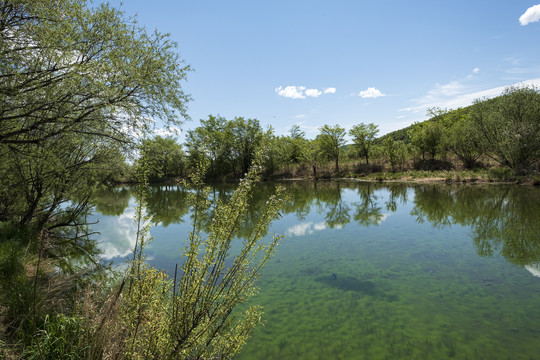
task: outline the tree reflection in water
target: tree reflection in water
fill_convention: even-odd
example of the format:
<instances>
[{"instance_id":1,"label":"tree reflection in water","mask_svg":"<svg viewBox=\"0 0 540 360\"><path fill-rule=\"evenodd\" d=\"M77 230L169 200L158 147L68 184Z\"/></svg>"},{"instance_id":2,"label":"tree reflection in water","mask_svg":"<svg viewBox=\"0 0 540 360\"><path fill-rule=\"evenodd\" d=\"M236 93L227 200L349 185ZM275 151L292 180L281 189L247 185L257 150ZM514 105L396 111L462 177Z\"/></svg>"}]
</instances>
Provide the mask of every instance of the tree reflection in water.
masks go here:
<instances>
[{"instance_id":1,"label":"tree reflection in water","mask_svg":"<svg viewBox=\"0 0 540 360\"><path fill-rule=\"evenodd\" d=\"M418 221L427 220L435 226L449 226L453 224L458 224L471 227L473 240L479 256L493 256L498 253L505 257L509 262L519 265L530 265L540 262L540 189L526 187L489 185L485 186L451 186L427 185L415 187L414 209L411 214L417 216Z\"/></svg>"},{"instance_id":2,"label":"tree reflection in water","mask_svg":"<svg viewBox=\"0 0 540 360\"><path fill-rule=\"evenodd\" d=\"M297 181L282 183L287 187L288 199L281 211L282 215L292 214L300 221L304 221L310 213L315 212L323 215L326 227L339 229L347 225L352 219L362 226L379 225L385 218L383 208L388 212L394 212L412 200L413 207L410 213L419 222L428 222L439 229L455 224L470 227L473 241L480 256L493 256L500 254L512 263L530 267L532 273L540 261L540 189L528 187L489 185L442 185L438 184L424 185L366 183L348 181ZM185 191L181 186L149 187L147 210L152 217L153 223L166 227L170 224L184 222L189 211ZM106 215L120 216L129 205L132 194L130 188L114 188L101 191L94 201L96 211ZM252 198L248 215L240 226L237 236L241 237L249 233L261 214L265 201L276 183L262 183ZM220 184L213 187L211 201L227 201L235 184ZM414 192L414 197L408 196L411 188Z\"/></svg>"}]
</instances>

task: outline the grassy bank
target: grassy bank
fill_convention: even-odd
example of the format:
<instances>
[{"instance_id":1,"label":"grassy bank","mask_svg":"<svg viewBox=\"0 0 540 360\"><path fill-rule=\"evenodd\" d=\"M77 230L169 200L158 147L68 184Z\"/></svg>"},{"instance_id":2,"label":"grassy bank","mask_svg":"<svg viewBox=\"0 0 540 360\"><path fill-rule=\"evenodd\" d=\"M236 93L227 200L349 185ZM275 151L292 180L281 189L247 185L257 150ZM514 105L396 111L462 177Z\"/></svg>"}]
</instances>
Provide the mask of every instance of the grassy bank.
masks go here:
<instances>
[{"instance_id":1,"label":"grassy bank","mask_svg":"<svg viewBox=\"0 0 540 360\"><path fill-rule=\"evenodd\" d=\"M356 179L365 181L392 182L398 181L403 182L428 182L451 183L506 183L540 185L540 172L534 170L524 174L517 174L509 168L490 164L472 169L466 169L460 168L450 162L437 160L429 161L421 164L410 161L392 172L391 167L383 162L368 165L354 161L344 161L337 172L332 164L323 164L318 166L315 173L311 167L301 164L282 168L267 176L268 179L277 180L310 179L332 179L343 178Z\"/></svg>"},{"instance_id":2,"label":"grassy bank","mask_svg":"<svg viewBox=\"0 0 540 360\"><path fill-rule=\"evenodd\" d=\"M496 169L454 170L412 170L392 172L378 172L366 175L349 174L351 178L359 179L369 181L391 181L414 182L434 182L457 183L509 183L535 185L540 185L540 174L516 175L506 169Z\"/></svg>"}]
</instances>

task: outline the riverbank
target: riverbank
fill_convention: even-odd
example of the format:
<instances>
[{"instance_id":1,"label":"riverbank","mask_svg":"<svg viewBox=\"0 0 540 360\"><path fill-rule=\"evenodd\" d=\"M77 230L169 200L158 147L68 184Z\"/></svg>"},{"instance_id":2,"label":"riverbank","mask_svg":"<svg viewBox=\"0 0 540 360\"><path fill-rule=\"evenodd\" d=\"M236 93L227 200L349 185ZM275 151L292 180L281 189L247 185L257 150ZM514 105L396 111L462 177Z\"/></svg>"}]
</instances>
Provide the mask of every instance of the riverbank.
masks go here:
<instances>
[{"instance_id":1,"label":"riverbank","mask_svg":"<svg viewBox=\"0 0 540 360\"><path fill-rule=\"evenodd\" d=\"M331 170L321 171L316 178L307 172L300 171L293 174L289 173L283 174L275 174L264 177L264 180L279 181L326 180L349 179L354 179L359 181L380 182L432 183L481 183L529 185L540 186L540 173L534 172L530 174L522 175L517 175L507 168L480 168L472 170L418 170L366 172L359 173L351 172L346 169L337 173ZM152 181L151 184L156 185L176 185L184 179L180 177L169 177ZM240 180L233 177L224 177L220 179L209 179L210 182L217 182L234 183ZM123 179L125 180L115 182L114 185L137 185L135 179Z\"/></svg>"},{"instance_id":2,"label":"riverbank","mask_svg":"<svg viewBox=\"0 0 540 360\"><path fill-rule=\"evenodd\" d=\"M353 179L358 181L377 182L394 182L417 183L481 183L531 185L540 186L540 174L536 173L524 175L516 175L508 169L502 168L493 168L489 169L461 170L411 170L391 172L392 171L385 171L369 173L355 173L341 172L337 174L333 173L327 172L316 178L312 176L278 177L271 177L272 180L288 181L311 180L322 180Z\"/></svg>"},{"instance_id":3,"label":"riverbank","mask_svg":"<svg viewBox=\"0 0 540 360\"><path fill-rule=\"evenodd\" d=\"M479 170L445 171L435 171L413 170L398 172L381 172L364 175L351 174L350 178L366 181L387 182L429 183L497 183L540 186L540 174L515 175L504 169L495 169L489 169L487 170L481 169Z\"/></svg>"}]
</instances>

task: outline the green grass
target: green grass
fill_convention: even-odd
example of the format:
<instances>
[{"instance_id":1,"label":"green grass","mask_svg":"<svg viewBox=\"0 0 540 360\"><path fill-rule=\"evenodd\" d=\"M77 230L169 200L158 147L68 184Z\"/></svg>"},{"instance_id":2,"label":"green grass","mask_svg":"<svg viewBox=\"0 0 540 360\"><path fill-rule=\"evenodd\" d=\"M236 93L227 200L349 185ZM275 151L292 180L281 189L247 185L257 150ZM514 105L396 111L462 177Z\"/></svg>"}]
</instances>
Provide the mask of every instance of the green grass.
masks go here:
<instances>
[{"instance_id":1,"label":"green grass","mask_svg":"<svg viewBox=\"0 0 540 360\"><path fill-rule=\"evenodd\" d=\"M510 168L504 168L494 167L489 169L441 170L412 170L391 172L387 171L374 173L364 176L360 176L357 174L349 174L347 177L372 181L409 181L413 182L419 180L431 180L441 182L463 182L472 183L477 182L512 183L540 185L540 175L533 174L528 176L516 175Z\"/></svg>"}]
</instances>

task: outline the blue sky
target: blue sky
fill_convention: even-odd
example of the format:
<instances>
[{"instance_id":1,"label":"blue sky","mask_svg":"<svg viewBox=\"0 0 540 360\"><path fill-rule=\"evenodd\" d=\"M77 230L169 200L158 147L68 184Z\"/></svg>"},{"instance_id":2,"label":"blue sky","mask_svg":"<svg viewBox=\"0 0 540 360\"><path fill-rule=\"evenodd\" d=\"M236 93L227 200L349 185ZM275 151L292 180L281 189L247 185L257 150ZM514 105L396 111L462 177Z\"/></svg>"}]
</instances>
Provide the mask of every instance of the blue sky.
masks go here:
<instances>
[{"instance_id":1,"label":"blue sky","mask_svg":"<svg viewBox=\"0 0 540 360\"><path fill-rule=\"evenodd\" d=\"M183 89L194 98L188 105L192 120L183 124L182 131L199 126L199 119L218 114L230 119L239 116L258 119L264 127L271 125L278 135L286 134L293 124L298 124L309 138L315 138L320 126L338 124L348 130L355 124L373 122L379 126L380 135L426 119L426 109L432 107L453 108L470 105L475 98L498 96L506 86L521 82L540 85L540 0L396 1L385 0L329 1L241 1L125 0L121 8L129 15L137 14L140 25L169 34L178 44L181 57L196 70L190 73ZM121 1L110 1L111 6L118 7Z\"/></svg>"}]
</instances>

